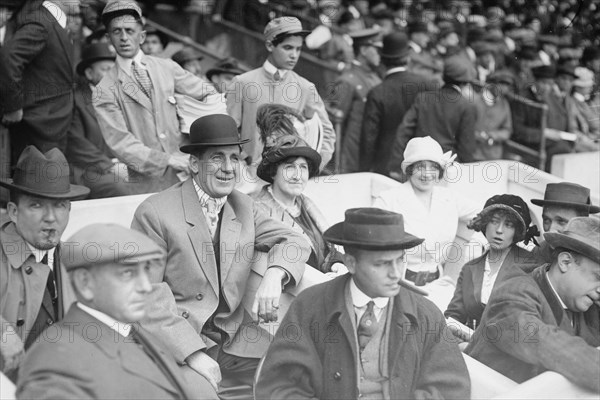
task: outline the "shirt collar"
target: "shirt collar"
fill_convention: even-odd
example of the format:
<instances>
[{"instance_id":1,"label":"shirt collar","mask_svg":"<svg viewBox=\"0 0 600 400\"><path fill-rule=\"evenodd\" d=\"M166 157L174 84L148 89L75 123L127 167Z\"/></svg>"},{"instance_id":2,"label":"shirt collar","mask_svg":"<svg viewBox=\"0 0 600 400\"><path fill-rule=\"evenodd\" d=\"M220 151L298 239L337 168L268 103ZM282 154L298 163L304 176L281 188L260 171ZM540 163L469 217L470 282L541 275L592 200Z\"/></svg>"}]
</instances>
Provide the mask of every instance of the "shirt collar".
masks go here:
<instances>
[{"instance_id":1,"label":"shirt collar","mask_svg":"<svg viewBox=\"0 0 600 400\"><path fill-rule=\"evenodd\" d=\"M546 273L545 276L549 285L556 297L559 301L561 305L562 308L566 310L568 309L564 302L562 300L558 293L556 291L548 275L548 273Z\"/></svg>"},{"instance_id":2,"label":"shirt collar","mask_svg":"<svg viewBox=\"0 0 600 400\"><path fill-rule=\"evenodd\" d=\"M278 69L271 63L267 60L266 59L264 65L263 63L263 67L267 72L268 74L272 76L273 76L278 70L280 75L280 79L284 78L288 71L289 70L282 69Z\"/></svg>"},{"instance_id":3,"label":"shirt collar","mask_svg":"<svg viewBox=\"0 0 600 400\"><path fill-rule=\"evenodd\" d=\"M51 1L47 0L42 3L42 4L52 15L63 29L66 29L67 25L67 17L66 15L60 7L55 3Z\"/></svg>"},{"instance_id":4,"label":"shirt collar","mask_svg":"<svg viewBox=\"0 0 600 400\"><path fill-rule=\"evenodd\" d=\"M131 66L134 61L144 69L146 69L145 64L141 61L144 55L140 48L133 58L125 58L117 54L116 59L117 65L122 69L128 74L131 74Z\"/></svg>"},{"instance_id":5,"label":"shirt collar","mask_svg":"<svg viewBox=\"0 0 600 400\"><path fill-rule=\"evenodd\" d=\"M389 297L383 297L371 298L362 292L356 285L352 277L350 284L350 291L354 307L359 308L365 307L368 303L372 300L379 309L385 308L389 302Z\"/></svg>"},{"instance_id":6,"label":"shirt collar","mask_svg":"<svg viewBox=\"0 0 600 400\"><path fill-rule=\"evenodd\" d=\"M55 247L51 249L47 250L42 250L35 247L28 242L27 241L25 242L33 254L37 263L41 263L43 258L47 255L48 255L48 266L52 269L53 269L54 261L54 253Z\"/></svg>"},{"instance_id":7,"label":"shirt collar","mask_svg":"<svg viewBox=\"0 0 600 400\"><path fill-rule=\"evenodd\" d=\"M397 72L402 72L406 71L407 68L404 66L398 66L400 67L395 67L390 69L386 71L386 76L388 76Z\"/></svg>"},{"instance_id":8,"label":"shirt collar","mask_svg":"<svg viewBox=\"0 0 600 400\"><path fill-rule=\"evenodd\" d=\"M82 310L106 325L110 328L124 337L128 337L130 333L131 329L131 324L125 323L118 321L106 314L102 312L87 306L77 301L77 306Z\"/></svg>"},{"instance_id":9,"label":"shirt collar","mask_svg":"<svg viewBox=\"0 0 600 400\"><path fill-rule=\"evenodd\" d=\"M207 208L207 203L209 199L213 199L216 204L216 211L218 215L224 205L227 201L227 196L222 197L218 198L213 198L203 191L200 186L196 183L195 179L192 179L193 184L199 199L200 203L202 207Z\"/></svg>"}]
</instances>

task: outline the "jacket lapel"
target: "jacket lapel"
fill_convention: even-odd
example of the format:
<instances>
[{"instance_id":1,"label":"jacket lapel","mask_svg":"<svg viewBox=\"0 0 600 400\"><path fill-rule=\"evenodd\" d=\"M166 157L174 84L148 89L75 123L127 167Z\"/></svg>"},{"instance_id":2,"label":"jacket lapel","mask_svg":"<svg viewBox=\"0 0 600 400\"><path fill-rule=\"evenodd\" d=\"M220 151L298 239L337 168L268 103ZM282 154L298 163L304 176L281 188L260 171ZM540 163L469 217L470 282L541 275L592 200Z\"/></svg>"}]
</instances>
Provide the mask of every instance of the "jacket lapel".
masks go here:
<instances>
[{"instance_id":1,"label":"jacket lapel","mask_svg":"<svg viewBox=\"0 0 600 400\"><path fill-rule=\"evenodd\" d=\"M143 93L136 81L134 81L130 75L116 65L117 73L119 82L121 87L121 91L128 97L148 110L153 114L153 108L151 100Z\"/></svg>"},{"instance_id":2,"label":"jacket lapel","mask_svg":"<svg viewBox=\"0 0 600 400\"><path fill-rule=\"evenodd\" d=\"M481 298L483 279L485 264L485 259L487 256L487 252L482 255L479 265L475 268L471 269L472 273L472 277L473 291L475 299L477 303L481 304Z\"/></svg>"},{"instance_id":3,"label":"jacket lapel","mask_svg":"<svg viewBox=\"0 0 600 400\"><path fill-rule=\"evenodd\" d=\"M548 265L544 265L533 272L533 278L536 280L553 313L559 327L561 329L573 335L575 334L574 330L568 317L560 302L549 283L547 275L547 271Z\"/></svg>"},{"instance_id":4,"label":"jacket lapel","mask_svg":"<svg viewBox=\"0 0 600 400\"><path fill-rule=\"evenodd\" d=\"M220 290L218 286L217 266L214 251L214 247L210 232L204 216L204 212L201 206L196 192L193 185L191 177L181 186L182 194L182 200L186 222L192 226L188 230L188 234L193 248L202 270L216 295L219 296Z\"/></svg>"},{"instance_id":5,"label":"jacket lapel","mask_svg":"<svg viewBox=\"0 0 600 400\"><path fill-rule=\"evenodd\" d=\"M67 29L62 28L49 11L50 17L53 20L52 23L54 29L64 50L67 56L71 72L73 69L73 56L74 48L70 38L66 30Z\"/></svg>"},{"instance_id":6,"label":"jacket lapel","mask_svg":"<svg viewBox=\"0 0 600 400\"><path fill-rule=\"evenodd\" d=\"M221 249L225 246L230 245L237 245L239 242L239 238L241 230L241 223L237 221L235 213L229 202L225 202L223 209L219 240L220 244L219 249ZM236 256L237 252L225 251L220 251L220 263L221 281L224 283L232 264L233 260Z\"/></svg>"}]
</instances>

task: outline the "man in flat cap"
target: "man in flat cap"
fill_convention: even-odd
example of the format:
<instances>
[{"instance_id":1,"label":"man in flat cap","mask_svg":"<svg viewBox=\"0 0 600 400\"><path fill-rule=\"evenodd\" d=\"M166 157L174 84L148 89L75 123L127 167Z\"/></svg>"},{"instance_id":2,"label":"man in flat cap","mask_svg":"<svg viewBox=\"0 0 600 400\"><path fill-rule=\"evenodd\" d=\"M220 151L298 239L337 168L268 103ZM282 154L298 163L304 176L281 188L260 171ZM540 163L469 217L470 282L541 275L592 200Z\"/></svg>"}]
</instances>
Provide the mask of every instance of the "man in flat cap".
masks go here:
<instances>
[{"instance_id":1,"label":"man in flat cap","mask_svg":"<svg viewBox=\"0 0 600 400\"><path fill-rule=\"evenodd\" d=\"M117 53L115 64L95 88L93 104L106 142L117 158L128 166L129 180L138 186L137 192L156 192L179 182L178 174L183 175L188 171L187 156L180 152L179 147L188 139L180 132L177 114L175 94L184 94L201 101L216 92L213 86L185 70L171 60L145 55L140 48L145 39L140 8L132 1L118 0L107 4L102 13L102 19L107 29L108 36Z\"/></svg>"},{"instance_id":2,"label":"man in flat cap","mask_svg":"<svg viewBox=\"0 0 600 400\"><path fill-rule=\"evenodd\" d=\"M189 386L175 360L150 333L140 328L138 322L145 317L152 288L150 280L150 261L161 258L162 250L151 239L139 232L114 224L92 224L81 229L68 240L61 256L77 298L62 321L48 330L55 340L45 340L32 347L25 357L18 382L17 397L29 399L84 398L107 399L152 399L217 398L205 380L205 388Z\"/></svg>"},{"instance_id":3,"label":"man in flat cap","mask_svg":"<svg viewBox=\"0 0 600 400\"><path fill-rule=\"evenodd\" d=\"M14 379L23 348L27 350L36 342L44 329L62 318L74 299L74 295L59 257L62 249L60 240L69 220L70 200L87 196L89 189L83 186L71 185L69 179L69 167L63 154L56 147L43 155L35 146L28 146L19 158L12 180L0 179L0 185L10 189L10 200L7 206L7 212L0 221L0 313L3 337L0 347L3 361L2 371Z\"/></svg>"},{"instance_id":4,"label":"man in flat cap","mask_svg":"<svg viewBox=\"0 0 600 400\"><path fill-rule=\"evenodd\" d=\"M593 217L576 217L571 220L562 232L547 232L543 236L553 249L552 263L542 265L529 274L516 268L511 278L504 281L494 291L485 309L480 325L465 352L518 383L530 379L547 370L558 372L574 383L600 394L600 352L597 348L600 344L600 219Z\"/></svg>"},{"instance_id":5,"label":"man in flat cap","mask_svg":"<svg viewBox=\"0 0 600 400\"><path fill-rule=\"evenodd\" d=\"M152 273L154 307L143 324L165 343L178 362L186 364L210 381L221 398L231 398L239 395L251 397L255 370L270 341L270 334L255 323L260 316L267 322L276 320L282 288L293 286L301 280L310 251L308 243L294 230L262 213L250 198L233 189L240 175L241 146L250 139L240 139L235 121L229 115L216 114L198 118L191 126L190 134L191 144L180 147L182 151L189 154L192 177L168 190L150 197L139 206L135 213L132 227L147 234L165 251L166 256ZM268 252L267 269L256 292L252 309L247 311L242 301L247 294L247 281L253 264L260 259L260 252Z\"/></svg>"},{"instance_id":6,"label":"man in flat cap","mask_svg":"<svg viewBox=\"0 0 600 400\"><path fill-rule=\"evenodd\" d=\"M257 166L260 161L262 148L256 123L257 110L259 106L266 103L275 103L287 105L308 119L314 118L316 113L323 126L322 133L323 139L321 147L317 150L322 158L321 169L331 160L335 147L336 135L322 100L317 91L315 85L293 71L299 60L304 38L310 32L303 30L300 20L294 17L282 17L274 19L267 24L264 31L265 45L269 54L267 59L261 67L235 77L232 83L232 90L227 95L227 111L234 119L240 130L242 139L253 139L242 148L246 154L246 161Z\"/></svg>"},{"instance_id":7,"label":"man in flat cap","mask_svg":"<svg viewBox=\"0 0 600 400\"><path fill-rule=\"evenodd\" d=\"M342 130L339 134L338 139L342 143L337 146L341 151L340 158L340 165L335 166L338 173L350 173L359 171L359 157L360 139L364 109L368 92L374 87L381 83L381 79L377 74L377 68L380 63L379 51L382 45L379 39L380 33L379 29L366 29L349 34L353 40L354 59L349 68L345 70L336 82L332 96L332 104L343 112Z\"/></svg>"},{"instance_id":8,"label":"man in flat cap","mask_svg":"<svg viewBox=\"0 0 600 400\"><path fill-rule=\"evenodd\" d=\"M344 221L333 226L324 233L324 238L331 243L344 246L347 267L350 273L303 291L291 305L266 356L256 384L256 398L285 399L313 398L326 399L355 399L361 397L373 399L430 398L470 398L470 383L466 366L457 345L446 332L445 320L438 308L420 295L413 293L403 281L405 251L420 244L424 240L404 232L403 215L376 208L347 209Z\"/></svg>"}]
</instances>

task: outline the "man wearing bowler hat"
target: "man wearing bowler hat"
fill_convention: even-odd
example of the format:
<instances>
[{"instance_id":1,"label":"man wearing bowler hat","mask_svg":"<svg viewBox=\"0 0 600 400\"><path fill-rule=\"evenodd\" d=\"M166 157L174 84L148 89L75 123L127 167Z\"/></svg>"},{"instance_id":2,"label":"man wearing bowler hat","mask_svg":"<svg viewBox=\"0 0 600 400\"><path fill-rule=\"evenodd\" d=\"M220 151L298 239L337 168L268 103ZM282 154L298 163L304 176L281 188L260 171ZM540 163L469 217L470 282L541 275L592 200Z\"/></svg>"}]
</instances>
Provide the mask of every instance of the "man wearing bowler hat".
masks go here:
<instances>
[{"instance_id":1,"label":"man wearing bowler hat","mask_svg":"<svg viewBox=\"0 0 600 400\"><path fill-rule=\"evenodd\" d=\"M59 257L61 250L61 236L68 223L70 210L70 200L87 196L89 188L69 184L69 167L63 154L56 147L43 155L35 146L28 146L20 156L12 180L0 179L0 185L10 189L10 200L7 206L7 212L0 221L1 262L0 267L0 311L3 339L0 345L4 362L4 372L8 375L15 372L18 367L21 348L27 350L37 339L44 329L62 318L74 298L72 290ZM10 341L3 341L6 334Z\"/></svg>"},{"instance_id":2,"label":"man wearing bowler hat","mask_svg":"<svg viewBox=\"0 0 600 400\"><path fill-rule=\"evenodd\" d=\"M590 195L590 189L579 184L568 182L547 184L543 199L532 199L531 203L537 206L542 206L542 222L544 232L563 232L566 226L570 220L576 217L588 216L600 212L600 207L591 204ZM547 242L543 241L539 247L535 248L534 253L540 262L551 262L551 249Z\"/></svg>"},{"instance_id":3,"label":"man wearing bowler hat","mask_svg":"<svg viewBox=\"0 0 600 400\"><path fill-rule=\"evenodd\" d=\"M24 359L18 382L17 397L28 399L87 398L102 399L206 399L217 399L206 380L194 386L188 385L174 359L150 333L140 328L138 322L145 316L152 287L150 280L150 261L162 258L162 251L158 245L142 233L114 224L92 224L83 228L70 237L61 256L78 301L70 307L63 320L52 328L53 341L45 340L33 346Z\"/></svg>"},{"instance_id":4,"label":"man wearing bowler hat","mask_svg":"<svg viewBox=\"0 0 600 400\"><path fill-rule=\"evenodd\" d=\"M256 398L287 399L309 398L330 399L356 399L360 397L372 399L429 398L470 398L470 383L466 366L457 345L446 332L445 320L438 308L431 302L409 290L402 280L405 250L419 245L423 240L405 232L402 215L376 208L347 209L344 221L333 226L325 232L324 237L327 241L344 246L347 267L350 273L303 291L291 305L268 351L257 379Z\"/></svg>"},{"instance_id":5,"label":"man wearing bowler hat","mask_svg":"<svg viewBox=\"0 0 600 400\"><path fill-rule=\"evenodd\" d=\"M147 199L136 209L132 227L145 233L159 244L167 255L152 273L154 307L144 324L153 333L161 339L180 363L184 363L209 380L222 398L241 396L252 397L254 372L269 343L270 335L255 324L259 317L267 321L276 321L282 288L292 286L300 281L310 252L309 244L292 229L260 212L250 197L233 189L240 176L241 145L249 139L240 139L235 121L227 115L216 114L199 118L191 125L190 136L191 144L182 146L180 150L190 154L190 168L192 175L189 179ZM251 314L244 308L242 300L246 293L246 285L253 263L260 258L260 252L268 252L267 268L255 296Z\"/></svg>"},{"instance_id":6,"label":"man wearing bowler hat","mask_svg":"<svg viewBox=\"0 0 600 400\"><path fill-rule=\"evenodd\" d=\"M465 351L470 355L518 383L528 380L547 370L558 372L574 383L600 393L600 352L597 348L600 344L600 219L593 217L575 217L559 232L546 232L543 237L553 249L551 264L542 264L530 274L515 269L513 276L494 289L473 339Z\"/></svg>"}]
</instances>

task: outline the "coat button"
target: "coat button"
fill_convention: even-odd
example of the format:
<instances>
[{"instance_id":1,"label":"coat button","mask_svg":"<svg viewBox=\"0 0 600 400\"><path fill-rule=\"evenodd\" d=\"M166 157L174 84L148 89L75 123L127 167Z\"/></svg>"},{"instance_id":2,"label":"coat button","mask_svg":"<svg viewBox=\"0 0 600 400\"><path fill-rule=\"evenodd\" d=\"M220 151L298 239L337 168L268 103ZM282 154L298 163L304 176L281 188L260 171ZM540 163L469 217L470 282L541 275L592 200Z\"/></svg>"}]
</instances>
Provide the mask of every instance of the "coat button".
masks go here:
<instances>
[{"instance_id":1,"label":"coat button","mask_svg":"<svg viewBox=\"0 0 600 400\"><path fill-rule=\"evenodd\" d=\"M188 311L184 311L182 314L182 317L186 319L189 318L189 313Z\"/></svg>"},{"instance_id":2,"label":"coat button","mask_svg":"<svg viewBox=\"0 0 600 400\"><path fill-rule=\"evenodd\" d=\"M27 266L25 269L25 273L29 275L33 272L33 270L32 266Z\"/></svg>"},{"instance_id":3,"label":"coat button","mask_svg":"<svg viewBox=\"0 0 600 400\"><path fill-rule=\"evenodd\" d=\"M167 137L166 136L164 133L160 133L162 134L159 134L159 138L163 140Z\"/></svg>"},{"instance_id":4,"label":"coat button","mask_svg":"<svg viewBox=\"0 0 600 400\"><path fill-rule=\"evenodd\" d=\"M196 299L200 301L203 299L203 295L200 293L196 295Z\"/></svg>"},{"instance_id":5,"label":"coat button","mask_svg":"<svg viewBox=\"0 0 600 400\"><path fill-rule=\"evenodd\" d=\"M340 372L336 372L333 374L333 378L338 381L341 380L341 376L342 377Z\"/></svg>"},{"instance_id":6,"label":"coat button","mask_svg":"<svg viewBox=\"0 0 600 400\"><path fill-rule=\"evenodd\" d=\"M24 325L25 321L24 319L20 318L18 319L17 319L16 323L17 327L19 327L23 325Z\"/></svg>"},{"instance_id":7,"label":"coat button","mask_svg":"<svg viewBox=\"0 0 600 400\"><path fill-rule=\"evenodd\" d=\"M47 325L51 325L55 322L50 318L48 318L46 322L47 322Z\"/></svg>"}]
</instances>

